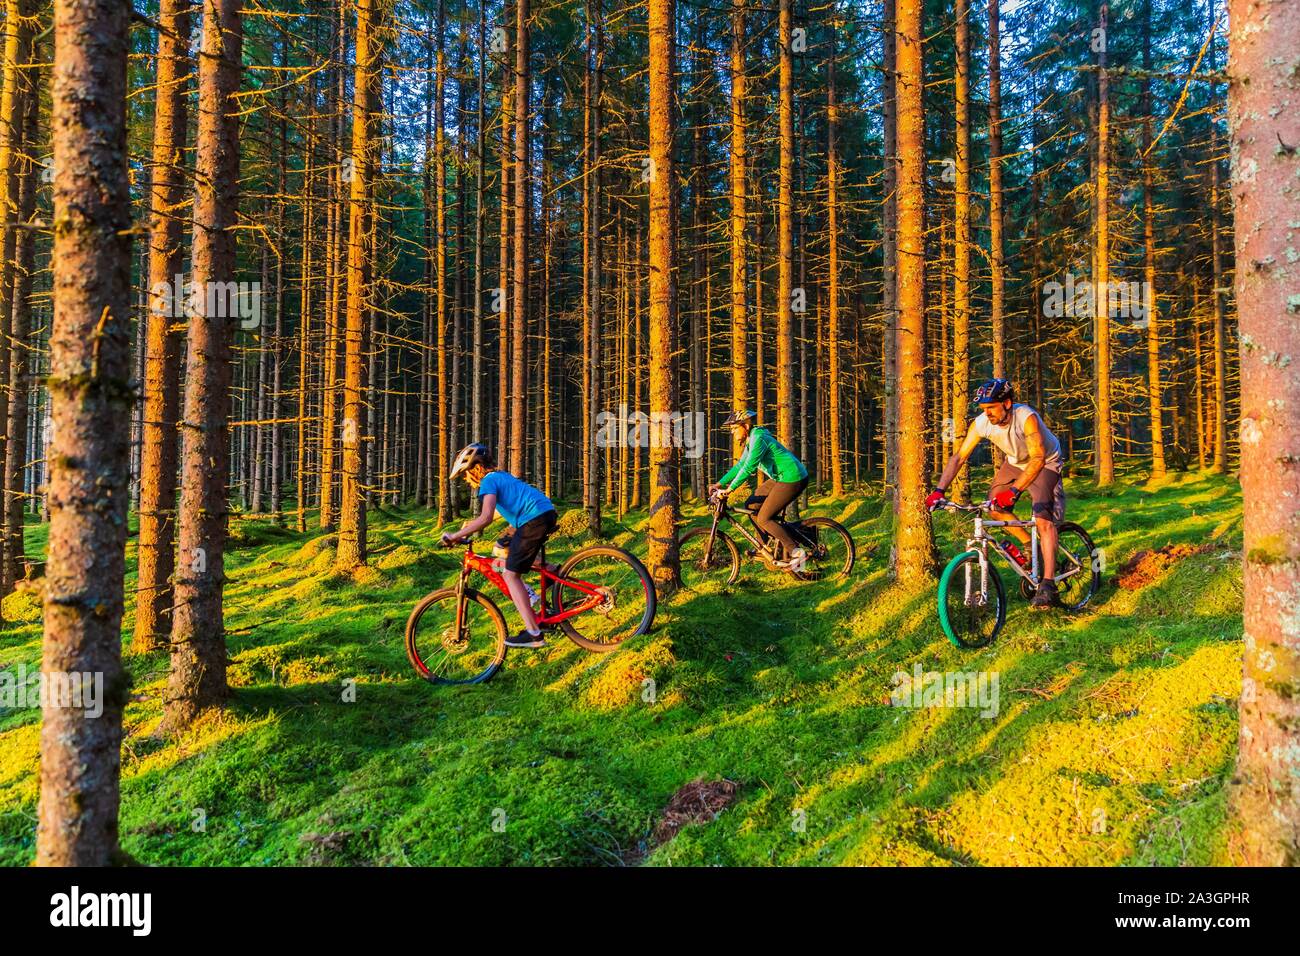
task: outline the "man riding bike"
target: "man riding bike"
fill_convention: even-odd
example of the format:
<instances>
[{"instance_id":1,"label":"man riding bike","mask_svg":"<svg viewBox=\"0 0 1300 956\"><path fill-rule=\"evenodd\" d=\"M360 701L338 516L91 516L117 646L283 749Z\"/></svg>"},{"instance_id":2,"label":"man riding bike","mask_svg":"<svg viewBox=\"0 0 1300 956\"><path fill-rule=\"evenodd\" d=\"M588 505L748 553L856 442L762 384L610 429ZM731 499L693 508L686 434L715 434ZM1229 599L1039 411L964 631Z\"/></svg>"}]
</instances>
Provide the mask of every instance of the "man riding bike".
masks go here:
<instances>
[{"instance_id":1,"label":"man riding bike","mask_svg":"<svg viewBox=\"0 0 1300 956\"><path fill-rule=\"evenodd\" d=\"M498 513L515 529L509 540L507 554L501 576L505 581L512 600L524 623L522 631L505 641L506 647L539 648L546 646L531 604L530 592L521 575L531 569L547 538L556 528L558 516L553 504L540 490L503 470L498 470L487 446L481 443L472 443L459 452L450 473L451 480L463 474L482 502L481 513L466 522L458 531L441 536L446 544L460 543L487 526Z\"/></svg>"},{"instance_id":2,"label":"man riding bike","mask_svg":"<svg viewBox=\"0 0 1300 956\"><path fill-rule=\"evenodd\" d=\"M744 504L761 533L774 537L784 546L788 560L775 562L782 567L801 568L807 558L806 551L797 544L779 520L787 506L805 490L809 481L807 468L765 428L756 424L757 414L752 410L736 411L723 423L723 427L741 431L746 444L741 459L716 482L708 487L710 496L719 493L729 495L746 481L757 469L765 478Z\"/></svg>"},{"instance_id":3,"label":"man riding bike","mask_svg":"<svg viewBox=\"0 0 1300 956\"><path fill-rule=\"evenodd\" d=\"M996 508L989 513L998 520L1015 520L1014 508L1022 492L1029 491L1032 501L1032 512L1040 539L1043 564L1042 579L1031 602L1031 608L1042 610L1057 605L1057 589L1054 580L1058 536L1057 525L1064 520L1065 498L1060 472L1064 460L1060 443L1046 426L1038 412L1028 405L1014 402L1012 384L1004 378L995 378L981 385L976 392L975 401L983 412L972 421L961 446L948 462L935 489L925 502L928 511L933 511L982 438L987 438L1006 456L989 489L988 499ZM1028 545L1033 538L1024 527L1007 528L1022 543Z\"/></svg>"}]
</instances>

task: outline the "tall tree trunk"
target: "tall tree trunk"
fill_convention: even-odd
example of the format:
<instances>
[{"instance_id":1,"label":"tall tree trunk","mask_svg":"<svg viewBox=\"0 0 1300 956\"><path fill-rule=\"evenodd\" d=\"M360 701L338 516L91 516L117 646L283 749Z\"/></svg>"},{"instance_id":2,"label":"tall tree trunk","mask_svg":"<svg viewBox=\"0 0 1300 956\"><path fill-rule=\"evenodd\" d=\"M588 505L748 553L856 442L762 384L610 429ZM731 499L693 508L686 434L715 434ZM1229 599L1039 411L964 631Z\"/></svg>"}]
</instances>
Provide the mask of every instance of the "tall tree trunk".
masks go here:
<instances>
[{"instance_id":1,"label":"tall tree trunk","mask_svg":"<svg viewBox=\"0 0 1300 956\"><path fill-rule=\"evenodd\" d=\"M1142 9L1143 23L1143 67L1145 74L1142 86L1143 119L1142 156L1144 269L1147 330L1148 398L1152 456L1152 478L1159 478L1166 474L1163 432L1163 411L1160 358L1159 311L1156 287L1155 214L1153 191L1152 160L1149 154L1152 146L1151 45L1151 17L1150 0L1144 0Z\"/></svg>"},{"instance_id":2,"label":"tall tree trunk","mask_svg":"<svg viewBox=\"0 0 1300 956\"><path fill-rule=\"evenodd\" d=\"M498 463L507 463L509 459L509 420L510 350L511 339L509 323L512 315L510 307L510 215L513 205L510 184L513 161L511 138L513 134L513 100L517 84L512 82L511 49L507 41L502 60L502 89L500 161L500 223L498 269L500 278L497 299L499 308L498 323L498 397L496 413L497 430L496 459ZM509 0L503 0L503 24L509 21ZM502 25L502 34L508 37L509 33Z\"/></svg>"},{"instance_id":3,"label":"tall tree trunk","mask_svg":"<svg viewBox=\"0 0 1300 956\"><path fill-rule=\"evenodd\" d=\"M836 139L838 119L838 107L835 97L836 42L839 25L838 15L831 14L831 45L828 66L827 119L827 178L828 294L827 350L829 354L827 387L828 393L831 496L839 499L844 493L842 458L841 391L839 291L839 163Z\"/></svg>"},{"instance_id":4,"label":"tall tree trunk","mask_svg":"<svg viewBox=\"0 0 1300 956\"><path fill-rule=\"evenodd\" d=\"M34 20L31 14L32 0L7 0L5 7L4 77L0 100L0 215L7 224L19 218L20 171L27 101L31 84L30 69ZM11 381L11 326L16 280L15 257L16 229L6 226L0 229L0 346L0 423L7 423L15 383ZM11 568L4 558L10 550L6 541L0 548L0 596L7 594L12 586ZM8 496L0 495L0 535L9 526L8 515L11 503ZM8 433L0 434L0 471L7 456Z\"/></svg>"},{"instance_id":5,"label":"tall tree trunk","mask_svg":"<svg viewBox=\"0 0 1300 956\"><path fill-rule=\"evenodd\" d=\"M367 317L374 300L371 285L371 242L372 195L380 122L382 81L381 74L382 42L380 36L386 0L356 0L357 11L348 242L346 320L344 343L344 370L341 491L335 568L343 572L365 564L367 553L366 505L363 447L368 429L363 401L365 378L364 358L371 348Z\"/></svg>"},{"instance_id":6,"label":"tall tree trunk","mask_svg":"<svg viewBox=\"0 0 1300 956\"><path fill-rule=\"evenodd\" d=\"M103 711L94 718L57 700L43 704L40 738L40 787L36 863L43 866L103 866L117 861L121 720L130 682L120 663L129 480L129 426L132 401L130 337L131 224L125 107L130 6L109 0L57 0L54 6L53 133L54 186L53 319L48 380L54 436L50 451L50 522L41 673L103 677Z\"/></svg>"},{"instance_id":7,"label":"tall tree trunk","mask_svg":"<svg viewBox=\"0 0 1300 956\"><path fill-rule=\"evenodd\" d=\"M514 285L511 382L512 402L509 415L511 433L509 468L517 477L524 474L526 431L526 334L528 315L527 303L528 229L530 210L528 199L528 184L529 52L529 0L516 0L515 75L515 135L513 147L514 169Z\"/></svg>"},{"instance_id":8,"label":"tall tree trunk","mask_svg":"<svg viewBox=\"0 0 1300 956\"><path fill-rule=\"evenodd\" d=\"M223 608L224 554L228 510L226 484L229 472L230 442L232 317L218 290L234 285L236 262L235 227L238 207L238 111L234 99L240 83L242 48L242 0L205 0L200 58L192 274L195 297L188 320L186 382L178 538L179 551L171 643L172 654L163 725L172 732L187 726L202 710L218 705L228 696Z\"/></svg>"},{"instance_id":9,"label":"tall tree trunk","mask_svg":"<svg viewBox=\"0 0 1300 956\"><path fill-rule=\"evenodd\" d=\"M897 355L898 337L897 271L898 259L897 234L898 195L897 118L897 0L884 0L882 20L883 40L883 176L884 202L882 229L883 286L882 291L883 333L882 361L883 367L885 463L885 494L896 514L898 510L898 438L899 404Z\"/></svg>"},{"instance_id":10,"label":"tall tree trunk","mask_svg":"<svg viewBox=\"0 0 1300 956\"><path fill-rule=\"evenodd\" d=\"M970 364L969 331L971 307L971 149L969 0L956 0L954 10L956 33L956 66L954 82L956 130L955 134L954 259L951 393L950 420L944 423L944 432L950 439L964 435L970 388ZM955 501L965 501L968 494L967 472L964 468L952 481L949 497Z\"/></svg>"},{"instance_id":11,"label":"tall tree trunk","mask_svg":"<svg viewBox=\"0 0 1300 956\"><path fill-rule=\"evenodd\" d=\"M484 207L485 195L484 187L486 151L485 110L487 46L486 41L486 4L481 2L478 35L479 52L476 127L476 161L474 241L474 270L470 433L470 441L481 442L485 439L483 428L483 297L485 293L484 283L483 244L486 211Z\"/></svg>"},{"instance_id":12,"label":"tall tree trunk","mask_svg":"<svg viewBox=\"0 0 1300 956\"><path fill-rule=\"evenodd\" d=\"M1094 254L1095 268L1093 284L1095 342L1094 346L1096 401L1095 460L1097 485L1104 488L1114 482L1114 442L1112 418L1112 370L1109 301L1109 81L1107 65L1108 0L1102 0L1099 13L1097 147L1095 192L1096 230Z\"/></svg>"},{"instance_id":13,"label":"tall tree trunk","mask_svg":"<svg viewBox=\"0 0 1300 956\"><path fill-rule=\"evenodd\" d=\"M165 643L172 630L172 573L175 567L175 467L177 463L177 431L179 351L178 317L172 307L182 293L185 264L185 219L180 212L185 201L186 177L182 164L188 121L186 78L190 70L190 3L186 0L162 0L157 58L157 101L153 115L152 221L149 225L149 304L144 361L144 410L140 472L139 576L135 590L135 635L130 648L141 654Z\"/></svg>"},{"instance_id":14,"label":"tall tree trunk","mask_svg":"<svg viewBox=\"0 0 1300 956\"><path fill-rule=\"evenodd\" d=\"M30 443L28 439L29 392L32 382L30 366L33 349L29 343L32 307L31 295L35 269L35 236L32 228L22 228L15 241L15 268L9 377L13 397L9 403L4 465L5 504L3 536L6 577L10 587L21 575L25 558L23 520L25 508L24 481ZM37 178L33 156L38 155L40 139L38 127L40 107L39 85L34 69L29 79L29 95L25 96L24 140L17 213L19 222L26 224L32 221L35 205Z\"/></svg>"},{"instance_id":15,"label":"tall tree trunk","mask_svg":"<svg viewBox=\"0 0 1300 956\"><path fill-rule=\"evenodd\" d=\"M314 161L315 156L317 97L314 76L309 84L309 118L306 125L304 149L304 168L302 190L304 198L299 307L297 409L296 438L296 531L303 534L306 530L308 455L308 430L307 426L309 385L311 380L311 335L313 303L311 292L314 280L312 253L316 205Z\"/></svg>"},{"instance_id":16,"label":"tall tree trunk","mask_svg":"<svg viewBox=\"0 0 1300 956\"><path fill-rule=\"evenodd\" d=\"M319 526L322 531L333 531L336 523L335 497L336 477L336 438L338 378L338 356L341 337L341 294L343 290L342 258L345 250L343 239L344 192L347 185L343 172L345 162L354 162L345 153L343 145L346 115L345 99L348 38L346 4L340 4L335 36L337 59L334 65L334 118L331 133L335 161L330 176L330 195L327 243L327 296L321 389L322 395L319 464L320 503Z\"/></svg>"},{"instance_id":17,"label":"tall tree trunk","mask_svg":"<svg viewBox=\"0 0 1300 956\"><path fill-rule=\"evenodd\" d=\"M1002 131L1000 57L1000 0L988 0L989 101L988 110L989 142L989 206L992 348L994 377L1005 377L1007 373L1005 350L1005 279L1004 256L1004 200L1002 170ZM954 435L964 434L965 413L954 419Z\"/></svg>"},{"instance_id":18,"label":"tall tree trunk","mask_svg":"<svg viewBox=\"0 0 1300 956\"><path fill-rule=\"evenodd\" d=\"M650 220L649 239L650 275L649 308L649 406L657 412L674 412L677 407L676 318L675 257L675 171L672 145L676 123L673 110L675 13L674 0L649 0L649 40ZM651 474L648 558L656 589L669 594L681 584L676 532L679 511L677 450L672 444L667 421L661 421L650 449Z\"/></svg>"},{"instance_id":19,"label":"tall tree trunk","mask_svg":"<svg viewBox=\"0 0 1300 956\"><path fill-rule=\"evenodd\" d=\"M932 577L934 542L929 518L922 504L926 491L925 417L924 162L923 63L922 0L896 0L896 74L898 185L897 229L898 259L897 273L899 414L898 465L898 509L894 532L896 580L908 587L920 586Z\"/></svg>"},{"instance_id":20,"label":"tall tree trunk","mask_svg":"<svg viewBox=\"0 0 1300 956\"><path fill-rule=\"evenodd\" d=\"M1213 394L1211 403L1213 432L1212 437L1213 456L1212 470L1218 474L1227 471L1227 398L1226 343L1223 297L1223 280L1219 218L1220 212L1219 161L1216 153L1217 137L1211 134L1210 189L1210 215L1209 220L1212 272L1211 301L1212 306Z\"/></svg>"},{"instance_id":21,"label":"tall tree trunk","mask_svg":"<svg viewBox=\"0 0 1300 956\"><path fill-rule=\"evenodd\" d=\"M747 0L733 0L731 23L732 33L731 58L731 119L730 162L731 210L730 218L731 268L731 364L732 412L747 410L749 392L747 378L747 257L746 253L747 217L747 156L745 104L747 77L744 56ZM732 455L738 459L744 449L740 432L732 431Z\"/></svg>"},{"instance_id":22,"label":"tall tree trunk","mask_svg":"<svg viewBox=\"0 0 1300 956\"><path fill-rule=\"evenodd\" d=\"M448 363L448 319L446 227L447 186L446 181L447 158L444 102L446 74L445 36L445 0L439 0L438 12L436 70L434 101L435 171L435 267L437 406L436 422L437 436L434 467L436 471L438 516L440 524L450 521L452 515L449 473L450 465L450 387Z\"/></svg>"},{"instance_id":23,"label":"tall tree trunk","mask_svg":"<svg viewBox=\"0 0 1300 956\"><path fill-rule=\"evenodd\" d=\"M1300 7L1286 0L1230 0L1229 121L1233 161L1232 190L1236 214L1235 289L1241 342L1241 483L1244 502L1244 657L1238 757L1230 801L1241 829L1233 835L1234 862L1247 865L1297 865L1300 861L1300 628L1300 517L1295 506L1300 489L1300 367L1282 359L1300 355L1300 326L1293 265L1287 261L1295 223L1300 220L1300 155L1294 147L1300 143L1300 111L1283 108L1296 97L1295 54L1300 28Z\"/></svg>"},{"instance_id":24,"label":"tall tree trunk","mask_svg":"<svg viewBox=\"0 0 1300 956\"><path fill-rule=\"evenodd\" d=\"M779 441L794 448L793 306L793 175L794 151L792 21L791 0L779 0L779 144L778 201L777 388L777 430Z\"/></svg>"},{"instance_id":25,"label":"tall tree trunk","mask_svg":"<svg viewBox=\"0 0 1300 956\"><path fill-rule=\"evenodd\" d=\"M583 380L584 452L584 504L587 512L589 533L597 536L601 535L601 525L595 419L601 398L599 385L601 316L601 181L600 166L601 112L600 108L603 31L600 0L588 0L586 72L584 78L584 153L586 160L584 175L584 347Z\"/></svg>"}]
</instances>

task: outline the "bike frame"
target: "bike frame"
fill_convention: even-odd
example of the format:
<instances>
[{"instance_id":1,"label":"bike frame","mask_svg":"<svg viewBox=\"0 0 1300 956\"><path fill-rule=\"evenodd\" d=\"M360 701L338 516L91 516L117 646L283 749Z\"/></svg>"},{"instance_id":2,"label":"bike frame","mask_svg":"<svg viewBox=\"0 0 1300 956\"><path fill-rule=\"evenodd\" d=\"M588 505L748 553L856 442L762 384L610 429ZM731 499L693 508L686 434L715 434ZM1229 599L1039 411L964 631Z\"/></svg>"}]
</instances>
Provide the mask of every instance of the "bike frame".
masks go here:
<instances>
[{"instance_id":1,"label":"bike frame","mask_svg":"<svg viewBox=\"0 0 1300 956\"><path fill-rule=\"evenodd\" d=\"M538 626L552 626L599 606L605 602L606 596L596 586L584 581L563 578L543 566L534 568L542 579L539 594L540 603L535 615ZM513 602L505 578L493 567L495 559L489 556L475 553L471 544L466 547L457 586L457 615L456 626L458 634L464 625L465 592L471 575L476 572L488 579L505 597ZM546 596L552 582L559 582L562 586L574 588L586 594L587 598L578 606L561 611L557 614L547 613Z\"/></svg>"},{"instance_id":2,"label":"bike frame","mask_svg":"<svg viewBox=\"0 0 1300 956\"><path fill-rule=\"evenodd\" d=\"M731 507L722 499L717 506L711 508L712 520L709 543L706 549L705 560L711 558L713 545L716 539L717 528L720 520L726 518L731 527L741 534L765 559L771 566L776 567L775 553L755 535L750 532L741 521L736 518ZM746 511L752 523L753 514ZM777 570L790 570L784 567Z\"/></svg>"},{"instance_id":3,"label":"bike frame","mask_svg":"<svg viewBox=\"0 0 1300 956\"><path fill-rule=\"evenodd\" d=\"M981 604L987 601L987 587L988 551L990 544L1013 571L1036 589L1041 580L1039 560L1039 536L1036 520L1009 520L985 518L983 508L979 506L963 506L950 503L955 511L975 511L973 535L966 541L966 551L979 553ZM1031 535L1031 567L1027 570L1007 552L1005 545L987 534L986 528L1029 528ZM1078 567L1062 573L1063 569L1058 568L1058 573L1052 580L1060 581L1078 572ZM968 601L971 596L971 582L968 568L966 580L966 597Z\"/></svg>"}]
</instances>

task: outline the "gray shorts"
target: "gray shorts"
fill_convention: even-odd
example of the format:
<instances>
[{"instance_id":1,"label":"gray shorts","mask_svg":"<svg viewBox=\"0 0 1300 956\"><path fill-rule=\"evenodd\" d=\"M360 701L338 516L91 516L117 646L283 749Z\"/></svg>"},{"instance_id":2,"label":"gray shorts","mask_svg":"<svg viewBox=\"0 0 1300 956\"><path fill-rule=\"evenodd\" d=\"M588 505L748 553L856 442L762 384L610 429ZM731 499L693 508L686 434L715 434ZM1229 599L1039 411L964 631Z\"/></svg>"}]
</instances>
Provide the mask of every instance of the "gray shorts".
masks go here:
<instances>
[{"instance_id":1,"label":"gray shorts","mask_svg":"<svg viewBox=\"0 0 1300 956\"><path fill-rule=\"evenodd\" d=\"M1038 474L1027 490L1032 500L1032 512L1035 517L1046 517L1059 524L1065 518L1065 497L1062 480L1059 473L1044 467ZM1022 473L1022 469L1004 461L997 472L988 492L990 501L999 490L1010 488Z\"/></svg>"}]
</instances>

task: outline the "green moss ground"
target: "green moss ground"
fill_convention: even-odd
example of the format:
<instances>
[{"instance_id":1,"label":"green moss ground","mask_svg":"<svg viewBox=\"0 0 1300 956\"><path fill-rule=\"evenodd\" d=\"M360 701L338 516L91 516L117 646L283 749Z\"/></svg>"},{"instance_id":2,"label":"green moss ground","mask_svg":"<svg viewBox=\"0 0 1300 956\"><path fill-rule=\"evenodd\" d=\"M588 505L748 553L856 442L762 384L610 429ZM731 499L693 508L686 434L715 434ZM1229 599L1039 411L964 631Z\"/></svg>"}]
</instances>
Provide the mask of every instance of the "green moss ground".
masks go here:
<instances>
[{"instance_id":1,"label":"green moss ground","mask_svg":"<svg viewBox=\"0 0 1300 956\"><path fill-rule=\"evenodd\" d=\"M330 573L331 541L240 519L228 566L227 617L234 701L179 740L156 739L167 662L165 653L127 657L134 682L123 753L122 843L134 858L152 864L662 864L1209 864L1225 862L1225 782L1235 755L1241 631L1240 492L1232 479L1193 473L1101 492L1070 483L1070 512L1105 550L1109 572L1094 606L1076 616L1032 614L1017 596L999 642L983 651L960 651L943 639L932 590L905 593L887 580L888 526L878 498L813 503L850 526L859 544L859 564L850 580L801 586L747 564L737 587L664 601L654 630L610 655L591 655L556 637L545 651L512 651L498 677L480 687L437 688L417 680L404 655L402 626L415 599L454 575L458 555L435 549L435 519L425 511L388 509L371 517L372 566L351 578ZM23 865L33 858L39 712L29 709L0 714L0 864ZM1001 710L991 719L972 709L903 709L886 706L894 672L997 670ZM641 853L659 813L679 786L700 778L727 778L740 784L737 802L711 823L687 826L670 842ZM1182 561L1141 591L1117 590L1113 570L1139 548L1209 541L1214 547ZM0 646L0 667L39 663L40 609L20 593L8 599ZM616 541L638 552L644 548L645 514L611 526ZM945 555L963 527L954 516L935 516ZM44 528L28 527L29 554L44 550ZM555 539L552 554L568 554L581 540ZM645 677L656 681L655 703L642 700ZM357 681L355 703L342 700L347 680Z\"/></svg>"}]
</instances>

